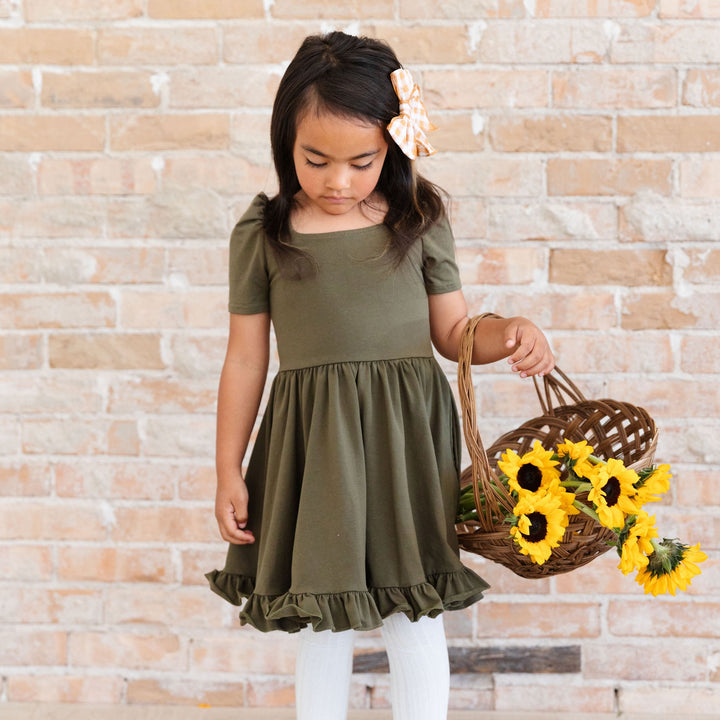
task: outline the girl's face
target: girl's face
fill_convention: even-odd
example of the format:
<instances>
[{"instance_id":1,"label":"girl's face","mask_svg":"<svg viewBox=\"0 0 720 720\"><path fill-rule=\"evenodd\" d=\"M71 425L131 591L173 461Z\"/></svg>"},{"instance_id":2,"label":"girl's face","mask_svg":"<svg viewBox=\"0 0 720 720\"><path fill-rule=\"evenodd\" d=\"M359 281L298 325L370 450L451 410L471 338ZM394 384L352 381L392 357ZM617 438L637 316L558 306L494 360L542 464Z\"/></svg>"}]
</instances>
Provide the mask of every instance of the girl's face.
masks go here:
<instances>
[{"instance_id":1,"label":"girl's face","mask_svg":"<svg viewBox=\"0 0 720 720\"><path fill-rule=\"evenodd\" d=\"M293 152L294 164L299 183L311 206L307 209L327 215L337 216L360 211L361 203L373 193L379 179L387 151L387 144L381 128L356 118L347 118L325 113L320 115L311 109L299 122Z\"/></svg>"}]
</instances>

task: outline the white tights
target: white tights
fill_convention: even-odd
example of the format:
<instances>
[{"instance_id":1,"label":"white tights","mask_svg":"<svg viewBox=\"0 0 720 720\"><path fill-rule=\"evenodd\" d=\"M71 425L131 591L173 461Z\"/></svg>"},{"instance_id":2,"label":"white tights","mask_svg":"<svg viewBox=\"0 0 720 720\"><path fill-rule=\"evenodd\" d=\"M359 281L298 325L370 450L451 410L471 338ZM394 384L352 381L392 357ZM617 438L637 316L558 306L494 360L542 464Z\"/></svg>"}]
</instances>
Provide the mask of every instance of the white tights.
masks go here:
<instances>
[{"instance_id":1,"label":"white tights","mask_svg":"<svg viewBox=\"0 0 720 720\"><path fill-rule=\"evenodd\" d=\"M442 614L435 618L423 617L412 623L403 613L396 613L385 619L381 630L386 646L390 667L390 689L394 720L446 720L449 694L449 663ZM309 627L300 632L296 668L296 696L297 720L346 720L353 655L354 630L335 633L329 631L315 632Z\"/></svg>"}]
</instances>

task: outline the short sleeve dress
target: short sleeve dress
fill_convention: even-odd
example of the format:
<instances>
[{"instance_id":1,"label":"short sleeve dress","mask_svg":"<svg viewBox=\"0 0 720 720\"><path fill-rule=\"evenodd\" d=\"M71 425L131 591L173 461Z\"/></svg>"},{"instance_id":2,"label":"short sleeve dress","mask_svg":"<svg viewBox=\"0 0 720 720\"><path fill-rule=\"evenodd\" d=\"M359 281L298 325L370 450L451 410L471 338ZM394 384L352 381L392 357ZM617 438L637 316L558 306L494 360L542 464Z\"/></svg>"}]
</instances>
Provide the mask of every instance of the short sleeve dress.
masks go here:
<instances>
[{"instance_id":1,"label":"short sleeve dress","mask_svg":"<svg viewBox=\"0 0 720 720\"><path fill-rule=\"evenodd\" d=\"M402 611L412 620L467 606L480 598L489 584L460 562L454 525L459 487L461 440L457 411L450 386L432 353L427 295L460 289L450 227L444 218L412 246L406 259L396 268L387 253L389 230L383 225L319 234L293 234L293 242L311 253L318 271L298 281L281 273L260 226L267 197L258 195L231 234L229 312L243 314L270 312L280 361L245 474L249 493L248 526L257 538L253 545L229 546L225 567L207 574L212 589L231 603L241 606L240 620L262 630L297 631L310 624L314 630L376 629L389 614Z\"/></svg>"}]
</instances>

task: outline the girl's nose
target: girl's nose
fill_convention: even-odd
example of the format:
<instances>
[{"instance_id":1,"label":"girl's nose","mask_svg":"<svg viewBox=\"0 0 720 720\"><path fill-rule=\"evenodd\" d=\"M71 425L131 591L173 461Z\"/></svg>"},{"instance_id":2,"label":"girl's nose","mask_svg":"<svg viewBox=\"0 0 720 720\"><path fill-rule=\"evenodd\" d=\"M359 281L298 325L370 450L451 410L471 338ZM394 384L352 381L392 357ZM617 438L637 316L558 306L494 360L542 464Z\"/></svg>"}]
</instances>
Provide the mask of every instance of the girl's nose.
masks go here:
<instances>
[{"instance_id":1,"label":"girl's nose","mask_svg":"<svg viewBox=\"0 0 720 720\"><path fill-rule=\"evenodd\" d=\"M338 191L346 189L349 185L349 169L344 167L336 167L330 169L327 176L326 184L330 189Z\"/></svg>"}]
</instances>

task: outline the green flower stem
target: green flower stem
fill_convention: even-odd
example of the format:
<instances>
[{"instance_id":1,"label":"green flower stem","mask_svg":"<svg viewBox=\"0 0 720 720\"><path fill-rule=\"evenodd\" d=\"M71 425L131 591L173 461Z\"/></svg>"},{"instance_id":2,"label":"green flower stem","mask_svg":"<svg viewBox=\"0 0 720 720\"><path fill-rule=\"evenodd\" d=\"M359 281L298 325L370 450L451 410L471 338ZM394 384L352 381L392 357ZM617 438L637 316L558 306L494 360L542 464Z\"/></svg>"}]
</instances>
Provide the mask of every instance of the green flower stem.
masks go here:
<instances>
[{"instance_id":1,"label":"green flower stem","mask_svg":"<svg viewBox=\"0 0 720 720\"><path fill-rule=\"evenodd\" d=\"M596 512L578 500L573 501L573 506L577 508L591 518L600 524L600 519Z\"/></svg>"},{"instance_id":2,"label":"green flower stem","mask_svg":"<svg viewBox=\"0 0 720 720\"><path fill-rule=\"evenodd\" d=\"M589 492L592 488L592 484L588 482L580 480L565 480L560 483L562 487L570 488L574 488L578 491L583 492Z\"/></svg>"}]
</instances>

